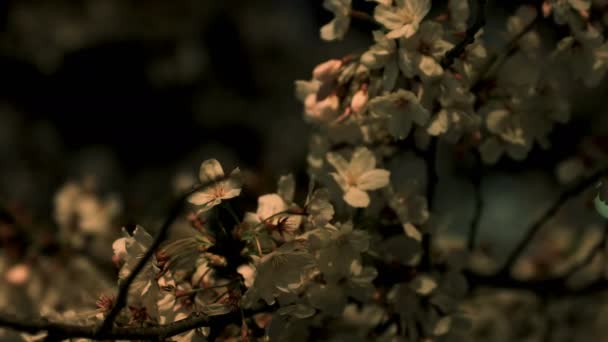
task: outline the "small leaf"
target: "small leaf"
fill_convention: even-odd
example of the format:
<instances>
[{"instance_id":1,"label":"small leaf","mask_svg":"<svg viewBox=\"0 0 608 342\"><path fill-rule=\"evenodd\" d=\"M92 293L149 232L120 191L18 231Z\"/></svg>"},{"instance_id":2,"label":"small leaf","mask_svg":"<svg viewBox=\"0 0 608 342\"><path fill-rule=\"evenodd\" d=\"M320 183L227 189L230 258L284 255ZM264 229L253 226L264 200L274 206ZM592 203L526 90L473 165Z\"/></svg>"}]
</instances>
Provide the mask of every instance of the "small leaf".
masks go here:
<instances>
[{"instance_id":1,"label":"small leaf","mask_svg":"<svg viewBox=\"0 0 608 342\"><path fill-rule=\"evenodd\" d=\"M603 217L608 219L608 204L600 199L600 194L598 193L595 198L594 201L595 208L598 213Z\"/></svg>"}]
</instances>

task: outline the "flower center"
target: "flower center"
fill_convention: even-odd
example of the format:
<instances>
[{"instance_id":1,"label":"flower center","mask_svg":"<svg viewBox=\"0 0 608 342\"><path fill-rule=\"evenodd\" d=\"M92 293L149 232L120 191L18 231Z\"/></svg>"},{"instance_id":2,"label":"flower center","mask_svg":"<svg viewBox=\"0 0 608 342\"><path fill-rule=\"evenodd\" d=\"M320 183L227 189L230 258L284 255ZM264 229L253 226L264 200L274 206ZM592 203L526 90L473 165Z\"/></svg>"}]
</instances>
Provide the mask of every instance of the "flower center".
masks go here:
<instances>
[{"instance_id":1,"label":"flower center","mask_svg":"<svg viewBox=\"0 0 608 342\"><path fill-rule=\"evenodd\" d=\"M214 195L216 198L220 198L224 196L226 191L223 185L223 184L217 184L214 188Z\"/></svg>"}]
</instances>

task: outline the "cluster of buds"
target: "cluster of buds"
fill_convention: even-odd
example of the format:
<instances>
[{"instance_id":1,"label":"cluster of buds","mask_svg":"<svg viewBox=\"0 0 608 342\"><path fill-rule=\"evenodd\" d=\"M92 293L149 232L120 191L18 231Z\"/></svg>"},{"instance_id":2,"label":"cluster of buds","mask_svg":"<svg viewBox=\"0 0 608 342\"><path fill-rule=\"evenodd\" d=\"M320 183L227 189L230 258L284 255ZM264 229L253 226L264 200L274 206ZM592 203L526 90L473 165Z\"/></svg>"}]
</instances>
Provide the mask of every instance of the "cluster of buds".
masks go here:
<instances>
[{"instance_id":1,"label":"cluster of buds","mask_svg":"<svg viewBox=\"0 0 608 342\"><path fill-rule=\"evenodd\" d=\"M352 97L345 96L344 91L350 84L349 79L352 79L357 70L358 63L353 62L353 57L346 57L342 59L332 59L320 64L313 70L311 82L303 82L306 86L305 96L301 97L304 104L304 110L306 119L312 122L320 124L334 124L342 122L352 114L362 114L368 101L368 84L364 83L354 90ZM351 101L343 106L342 101L346 99Z\"/></svg>"},{"instance_id":2,"label":"cluster of buds","mask_svg":"<svg viewBox=\"0 0 608 342\"><path fill-rule=\"evenodd\" d=\"M304 99L304 107L307 118L312 121L321 123L333 121L339 115L340 103L340 99L336 93L334 84L339 75L344 63L342 60L332 59L317 66L313 71L313 80L320 82L319 90L311 93Z\"/></svg>"}]
</instances>

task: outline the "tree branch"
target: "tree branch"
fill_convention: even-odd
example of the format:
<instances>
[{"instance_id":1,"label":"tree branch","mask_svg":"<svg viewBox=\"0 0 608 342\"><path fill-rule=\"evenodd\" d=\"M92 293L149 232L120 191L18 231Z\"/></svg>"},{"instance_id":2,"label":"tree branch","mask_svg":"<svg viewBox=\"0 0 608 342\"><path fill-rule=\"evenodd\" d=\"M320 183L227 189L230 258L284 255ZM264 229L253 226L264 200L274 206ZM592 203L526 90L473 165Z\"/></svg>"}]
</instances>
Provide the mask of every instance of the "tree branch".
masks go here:
<instances>
[{"instance_id":1,"label":"tree branch","mask_svg":"<svg viewBox=\"0 0 608 342\"><path fill-rule=\"evenodd\" d=\"M0 313L0 326L31 334L46 332L50 335L61 338L87 338L95 340L114 340L118 339L127 340L153 340L161 337L166 338L186 332L190 330L205 326L211 323L210 317L201 314L197 314L185 319L163 325L148 327L113 327L106 331L98 331L98 327L94 325L85 326L68 324L53 322L43 319L20 318L15 316L4 313Z\"/></svg>"},{"instance_id":2,"label":"tree branch","mask_svg":"<svg viewBox=\"0 0 608 342\"><path fill-rule=\"evenodd\" d=\"M528 229L523 239L519 242L511 253L507 258L505 263L498 273L501 274L508 274L511 268L543 225L552 218L567 201L579 195L599 180L602 176L608 172L608 168L604 168L597 171L576 186L563 192L557 199Z\"/></svg>"},{"instance_id":3,"label":"tree branch","mask_svg":"<svg viewBox=\"0 0 608 342\"><path fill-rule=\"evenodd\" d=\"M119 290L114 305L105 318L99 327L98 332L100 334L110 331L113 324L120 311L125 307L130 286L134 281L138 274L143 270L145 266L151 259L157 249L165 239L172 224L180 214L182 206L189 196L195 192L203 190L217 182L229 177L229 174L220 179L198 186L184 194L176 200L171 208L168 216L153 241L150 247L136 265L127 278L120 283Z\"/></svg>"},{"instance_id":4,"label":"tree branch","mask_svg":"<svg viewBox=\"0 0 608 342\"><path fill-rule=\"evenodd\" d=\"M480 30L485 26L486 22L486 15L485 11L487 0L476 0L476 8L475 21L465 32L465 36L462 41L457 44L451 49L447 52L441 62L441 65L444 69L451 66L456 58L460 56L465 50L467 46L471 44L475 41L475 37Z\"/></svg>"},{"instance_id":5,"label":"tree branch","mask_svg":"<svg viewBox=\"0 0 608 342\"><path fill-rule=\"evenodd\" d=\"M437 150L438 138L432 137L428 149L425 153L426 167L426 192L427 204L429 212L432 212L434 199L438 178L436 168ZM430 270L432 267L432 238L431 233L428 229L423 233L422 240L422 245L423 253L420 264L423 270Z\"/></svg>"}]
</instances>

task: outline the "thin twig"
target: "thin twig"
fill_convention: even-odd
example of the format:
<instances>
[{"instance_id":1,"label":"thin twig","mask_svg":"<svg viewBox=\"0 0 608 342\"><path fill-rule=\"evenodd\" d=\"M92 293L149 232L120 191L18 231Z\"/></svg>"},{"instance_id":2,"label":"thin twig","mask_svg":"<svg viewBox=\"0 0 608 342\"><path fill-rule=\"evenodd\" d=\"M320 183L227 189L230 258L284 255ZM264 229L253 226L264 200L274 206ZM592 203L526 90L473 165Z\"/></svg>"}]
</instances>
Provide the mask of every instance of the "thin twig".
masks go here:
<instances>
[{"instance_id":1,"label":"thin twig","mask_svg":"<svg viewBox=\"0 0 608 342\"><path fill-rule=\"evenodd\" d=\"M582 193L599 180L602 176L608 172L608 169L604 168L597 171L576 186L563 192L557 199L528 229L523 239L519 242L511 253L507 258L499 273L504 274L508 274L511 268L521 255L543 225L552 218L567 201Z\"/></svg>"},{"instance_id":2,"label":"thin twig","mask_svg":"<svg viewBox=\"0 0 608 342\"><path fill-rule=\"evenodd\" d=\"M455 59L461 55L465 50L467 46L471 44L475 41L475 37L480 30L485 26L486 22L486 15L485 11L487 2L487 0L476 0L476 10L475 21L465 32L465 36L462 40L446 53L441 62L442 67L446 68L452 65Z\"/></svg>"}]
</instances>

